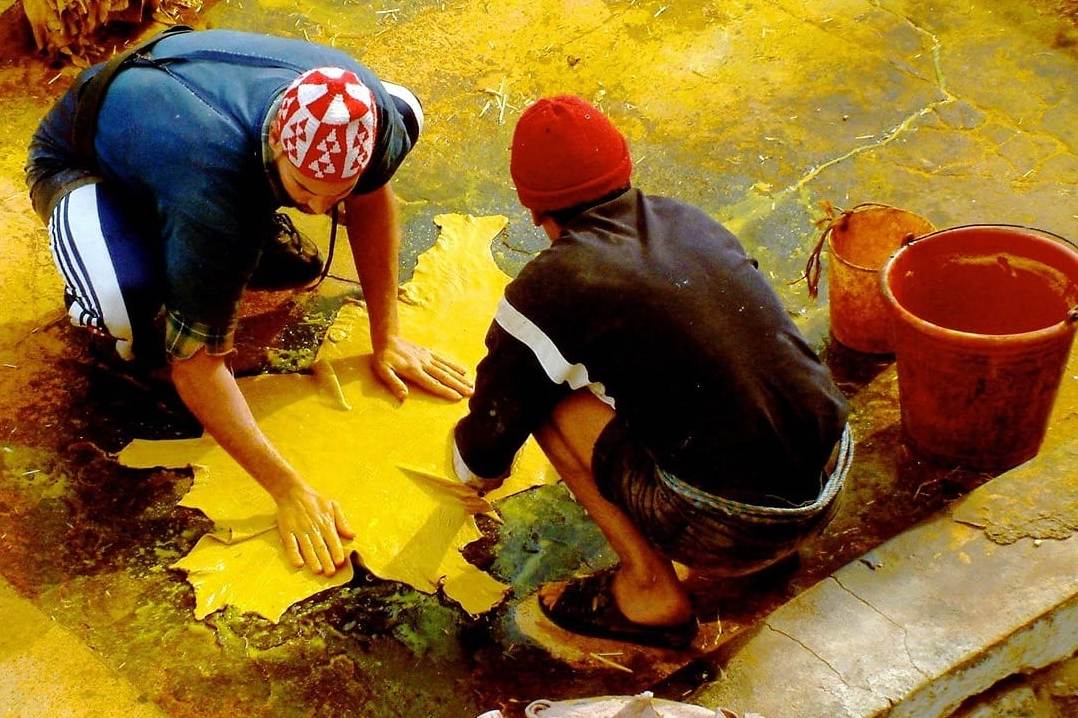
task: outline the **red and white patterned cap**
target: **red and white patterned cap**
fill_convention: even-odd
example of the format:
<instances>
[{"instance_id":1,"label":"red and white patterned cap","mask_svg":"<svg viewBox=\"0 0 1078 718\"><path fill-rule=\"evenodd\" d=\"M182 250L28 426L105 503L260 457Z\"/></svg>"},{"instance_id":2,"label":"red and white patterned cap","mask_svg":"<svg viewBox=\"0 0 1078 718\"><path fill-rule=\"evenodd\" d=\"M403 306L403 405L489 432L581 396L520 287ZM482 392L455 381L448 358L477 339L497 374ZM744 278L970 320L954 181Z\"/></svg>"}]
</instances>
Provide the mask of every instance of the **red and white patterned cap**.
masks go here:
<instances>
[{"instance_id":1,"label":"red and white patterned cap","mask_svg":"<svg viewBox=\"0 0 1078 718\"><path fill-rule=\"evenodd\" d=\"M321 67L303 73L285 91L271 130L271 135L279 141L290 163L308 178L326 181L341 181L358 177L370 160L377 128L374 98L371 91L354 72L337 67Z\"/></svg>"}]
</instances>

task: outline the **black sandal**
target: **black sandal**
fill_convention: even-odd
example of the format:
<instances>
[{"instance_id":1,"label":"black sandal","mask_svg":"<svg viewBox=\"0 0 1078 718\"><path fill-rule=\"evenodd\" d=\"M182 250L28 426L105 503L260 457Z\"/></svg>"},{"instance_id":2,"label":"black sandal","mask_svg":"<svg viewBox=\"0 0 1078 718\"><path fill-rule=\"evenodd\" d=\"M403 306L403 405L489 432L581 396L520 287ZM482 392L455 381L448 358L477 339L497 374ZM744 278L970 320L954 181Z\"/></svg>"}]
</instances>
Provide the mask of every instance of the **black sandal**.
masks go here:
<instances>
[{"instance_id":1,"label":"black sandal","mask_svg":"<svg viewBox=\"0 0 1078 718\"><path fill-rule=\"evenodd\" d=\"M683 649L689 646L699 630L699 622L695 616L680 624L666 626L641 624L629 620L618 607L613 595L613 583L617 568L616 567L565 582L565 588L551 606L546 604L540 595L538 602L543 614L556 625L571 632L587 636L623 641L660 648Z\"/></svg>"}]
</instances>

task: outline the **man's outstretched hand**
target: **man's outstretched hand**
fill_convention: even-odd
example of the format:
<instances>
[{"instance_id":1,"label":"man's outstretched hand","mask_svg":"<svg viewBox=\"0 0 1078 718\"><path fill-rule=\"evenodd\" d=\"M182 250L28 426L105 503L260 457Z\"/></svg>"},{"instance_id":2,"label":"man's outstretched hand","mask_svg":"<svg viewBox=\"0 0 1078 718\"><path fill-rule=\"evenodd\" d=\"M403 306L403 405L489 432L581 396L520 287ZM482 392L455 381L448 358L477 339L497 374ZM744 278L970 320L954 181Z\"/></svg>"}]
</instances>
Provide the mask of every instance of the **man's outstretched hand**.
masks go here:
<instances>
[{"instance_id":1,"label":"man's outstretched hand","mask_svg":"<svg viewBox=\"0 0 1078 718\"><path fill-rule=\"evenodd\" d=\"M402 337L393 335L389 337L384 348L375 351L372 361L375 373L400 402L407 398L409 391L404 379L436 396L455 401L472 395L474 387L462 367Z\"/></svg>"},{"instance_id":2,"label":"man's outstretched hand","mask_svg":"<svg viewBox=\"0 0 1078 718\"><path fill-rule=\"evenodd\" d=\"M281 496L277 498L277 524L286 553L293 566L299 568L305 565L314 573L332 576L339 567L343 566L347 558L341 539L349 540L355 536L336 502L323 497L307 485L300 484L291 487Z\"/></svg>"}]
</instances>

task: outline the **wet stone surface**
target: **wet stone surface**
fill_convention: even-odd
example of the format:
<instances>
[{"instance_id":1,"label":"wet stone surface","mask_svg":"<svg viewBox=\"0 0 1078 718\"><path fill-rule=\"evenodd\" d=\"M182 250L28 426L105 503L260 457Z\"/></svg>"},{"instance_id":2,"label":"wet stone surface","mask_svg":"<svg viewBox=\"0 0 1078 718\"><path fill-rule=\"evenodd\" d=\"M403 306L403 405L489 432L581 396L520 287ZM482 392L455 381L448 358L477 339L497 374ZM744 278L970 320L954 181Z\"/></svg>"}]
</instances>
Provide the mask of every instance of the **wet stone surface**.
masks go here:
<instances>
[{"instance_id":1,"label":"wet stone surface","mask_svg":"<svg viewBox=\"0 0 1078 718\"><path fill-rule=\"evenodd\" d=\"M400 259L403 279L436 237L432 216L445 211L506 214L511 223L492 248L500 267L514 273L546 243L517 204L506 170L513 123L523 105L542 94L572 91L600 104L630 136L639 186L697 204L737 232L852 402L858 453L839 515L796 565L737 581L694 575L690 583L702 617L721 616L730 641L713 654L696 656L656 690L675 698L719 674L722 663L767 612L836 569L866 552L991 477L927 463L906 447L900 429L894 364L829 345L826 302L812 303L797 280L812 245L821 202L885 201L925 215L938 226L974 221L1019 221L1078 236L1074 199L1074 7L1050 0L1009 5L902 0L835 4L586 0L567 13L560 2L413 2L396 7L357 0L296 5L247 1L218 3L202 17L207 24L308 37L350 50L388 79L408 84L422 97L428 118L424 138L395 180L406 240ZM200 513L175 506L192 481L188 471L122 469L111 456L134 437L181 438L200 431L163 376L126 367L57 318L59 291L41 230L24 197L21 174L26 143L36 121L76 74L19 54L0 68L0 90L12 116L0 139L0 216L5 221L0 276L0 575L169 715L470 716L496 706L517 717L530 699L639 691L661 679L643 659L628 674L597 663L571 668L524 639L513 621L513 608L543 582L611 565L614 555L562 486L547 487L505 500L497 507L504 523L480 522L486 538L466 550L469 559L514 587L506 604L475 620L449 602L358 571L353 583L298 603L276 624L227 609L196 622L193 591L172 565L212 526ZM303 370L352 284L329 278L315 297L257 297L240 329L237 373ZM303 227L323 244L329 223L311 219ZM348 251L340 247L334 271L346 272Z\"/></svg>"},{"instance_id":2,"label":"wet stone surface","mask_svg":"<svg viewBox=\"0 0 1078 718\"><path fill-rule=\"evenodd\" d=\"M32 387L48 391L62 380L71 397L46 414L50 432L37 431L26 421L31 412L0 424L0 436L8 436L0 486L0 573L16 588L107 658L107 662L166 710L182 715L197 705L211 714L293 714L317 706L319 716L363 704L365 715L411 715L394 711L409 703L418 714L458 716L493 705L513 710L534 697L633 692L659 680L644 661L630 674L596 665L591 669L569 668L523 638L513 620L513 607L542 583L610 566L616 557L563 486L545 487L504 500L497 506L504 523L480 522L486 538L465 551L470 560L514 587L509 601L486 616L471 620L452 604L359 571L350 585L300 602L277 625L227 609L195 622L193 594L180 573L169 569L212 525L200 513L175 506L191 481L189 471L136 470L118 466L108 451L116 451L132 436L167 438L195 435L197 428L167 383L146 378L121 379L86 348L85 338L65 327L46 329L73 357L39 373ZM721 617L728 634L751 628L761 616L816 581L989 477L924 465L903 446L894 399L894 365L861 357L832 346L825 354L842 388L854 399L858 456L839 515L822 537L803 551L802 564L751 578L723 580L697 574L690 581L701 617ZM659 688L672 696L717 673L721 654L699 657ZM283 344L278 351L302 353L306 347ZM94 391L110 397L104 405L93 403ZM405 678L422 674L418 685Z\"/></svg>"}]
</instances>

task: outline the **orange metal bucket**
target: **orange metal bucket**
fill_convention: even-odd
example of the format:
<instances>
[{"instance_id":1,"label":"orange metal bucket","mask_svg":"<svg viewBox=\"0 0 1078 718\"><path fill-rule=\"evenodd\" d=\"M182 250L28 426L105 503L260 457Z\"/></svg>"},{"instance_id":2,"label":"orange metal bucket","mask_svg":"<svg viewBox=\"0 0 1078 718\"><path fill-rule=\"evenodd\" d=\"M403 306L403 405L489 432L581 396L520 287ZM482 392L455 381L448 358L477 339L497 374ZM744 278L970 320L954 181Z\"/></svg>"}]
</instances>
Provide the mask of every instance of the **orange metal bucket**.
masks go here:
<instances>
[{"instance_id":1,"label":"orange metal bucket","mask_svg":"<svg viewBox=\"0 0 1078 718\"><path fill-rule=\"evenodd\" d=\"M816 254L825 240L831 257L829 264L829 308L832 336L843 345L860 352L881 354L893 352L890 311L880 291L879 271L891 255L910 239L933 231L933 225L919 215L891 206L873 203L859 205L838 215L826 227ZM816 294L810 276L810 293Z\"/></svg>"},{"instance_id":2,"label":"orange metal bucket","mask_svg":"<svg viewBox=\"0 0 1078 718\"><path fill-rule=\"evenodd\" d=\"M899 250L882 269L881 288L893 314L902 422L906 435L922 453L939 460L989 472L1002 471L1032 458L1040 448L1078 324L1078 252L1052 238L1064 239L1036 229L1001 225L977 225L947 229L922 237Z\"/></svg>"}]
</instances>

